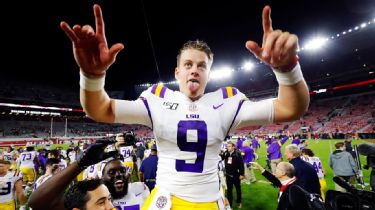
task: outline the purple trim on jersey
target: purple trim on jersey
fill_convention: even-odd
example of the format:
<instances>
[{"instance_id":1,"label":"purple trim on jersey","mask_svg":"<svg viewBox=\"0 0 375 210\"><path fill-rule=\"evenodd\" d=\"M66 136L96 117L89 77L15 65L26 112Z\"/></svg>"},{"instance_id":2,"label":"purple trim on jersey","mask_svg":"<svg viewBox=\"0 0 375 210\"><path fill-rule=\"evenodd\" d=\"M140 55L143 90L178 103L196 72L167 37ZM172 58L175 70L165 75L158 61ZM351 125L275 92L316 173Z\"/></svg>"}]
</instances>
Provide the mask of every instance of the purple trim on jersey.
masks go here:
<instances>
[{"instance_id":1,"label":"purple trim on jersey","mask_svg":"<svg viewBox=\"0 0 375 210\"><path fill-rule=\"evenodd\" d=\"M224 99L228 98L228 94L226 88L227 87L222 87L224 88L221 88L223 93L223 97Z\"/></svg>"},{"instance_id":2,"label":"purple trim on jersey","mask_svg":"<svg viewBox=\"0 0 375 210\"><path fill-rule=\"evenodd\" d=\"M245 100L241 100L239 104L233 119L228 131L227 132L226 137L229 133L230 129L231 129L238 114Z\"/></svg>"},{"instance_id":3,"label":"purple trim on jersey","mask_svg":"<svg viewBox=\"0 0 375 210\"><path fill-rule=\"evenodd\" d=\"M232 88L233 97L234 96L237 94L237 89L236 88Z\"/></svg>"},{"instance_id":4,"label":"purple trim on jersey","mask_svg":"<svg viewBox=\"0 0 375 210\"><path fill-rule=\"evenodd\" d=\"M158 85L156 84L152 86L152 89L151 91L154 95L156 91Z\"/></svg>"},{"instance_id":5,"label":"purple trim on jersey","mask_svg":"<svg viewBox=\"0 0 375 210\"><path fill-rule=\"evenodd\" d=\"M149 117L151 121L152 127L153 129L153 122L149 106L146 98L142 97L140 97L140 98L143 102L147 110L148 114Z\"/></svg>"},{"instance_id":6,"label":"purple trim on jersey","mask_svg":"<svg viewBox=\"0 0 375 210\"><path fill-rule=\"evenodd\" d=\"M164 98L165 93L167 88L163 86L160 92L160 97L163 98Z\"/></svg>"}]
</instances>

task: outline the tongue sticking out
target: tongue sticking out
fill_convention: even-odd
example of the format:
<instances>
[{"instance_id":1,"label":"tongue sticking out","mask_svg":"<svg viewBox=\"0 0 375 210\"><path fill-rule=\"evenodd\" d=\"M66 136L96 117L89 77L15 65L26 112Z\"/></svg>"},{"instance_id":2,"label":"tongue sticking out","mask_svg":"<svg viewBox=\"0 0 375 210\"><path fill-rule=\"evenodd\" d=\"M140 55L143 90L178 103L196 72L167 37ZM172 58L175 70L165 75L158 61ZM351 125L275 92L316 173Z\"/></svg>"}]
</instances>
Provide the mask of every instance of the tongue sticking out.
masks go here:
<instances>
[{"instance_id":1,"label":"tongue sticking out","mask_svg":"<svg viewBox=\"0 0 375 210\"><path fill-rule=\"evenodd\" d=\"M188 87L188 89L193 92L196 92L197 91L199 87L199 83L194 81L188 81L188 85L187 83Z\"/></svg>"}]
</instances>

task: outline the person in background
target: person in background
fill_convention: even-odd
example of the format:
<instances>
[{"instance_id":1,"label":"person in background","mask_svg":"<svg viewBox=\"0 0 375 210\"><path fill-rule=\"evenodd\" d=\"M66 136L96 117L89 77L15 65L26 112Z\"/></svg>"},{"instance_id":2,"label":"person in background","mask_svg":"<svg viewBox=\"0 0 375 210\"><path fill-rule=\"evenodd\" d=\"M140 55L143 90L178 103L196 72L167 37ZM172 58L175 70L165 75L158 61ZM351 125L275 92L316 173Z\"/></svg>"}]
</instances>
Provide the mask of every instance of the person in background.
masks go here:
<instances>
[{"instance_id":1,"label":"person in background","mask_svg":"<svg viewBox=\"0 0 375 210\"><path fill-rule=\"evenodd\" d=\"M151 148L151 152L149 156L145 159L142 161L139 172L139 179L140 181L145 183L151 192L152 189L154 189L156 182L156 175L158 160L156 143Z\"/></svg>"},{"instance_id":2,"label":"person in background","mask_svg":"<svg viewBox=\"0 0 375 210\"><path fill-rule=\"evenodd\" d=\"M17 198L19 205L20 205L19 210L25 210L25 205L27 200L24 194L22 178L19 177L15 175L15 172L9 171L8 170L10 166L10 162L5 160L0 160L0 209L3 210L15 210L16 208L16 199ZM14 197L16 193L16 198Z\"/></svg>"},{"instance_id":3,"label":"person in background","mask_svg":"<svg viewBox=\"0 0 375 210\"><path fill-rule=\"evenodd\" d=\"M298 209L293 207L290 202L291 186L295 185L299 185L299 184L298 180L295 175L295 170L293 165L287 162L280 162L276 167L275 173L273 174L266 170L262 167L256 162L251 163L255 168L259 170L264 177L271 182L273 186L279 188L278 197L278 203L277 210L301 210L303 209Z\"/></svg>"},{"instance_id":4,"label":"person in background","mask_svg":"<svg viewBox=\"0 0 375 210\"><path fill-rule=\"evenodd\" d=\"M246 184L251 185L249 184L256 181L256 179L253 169L251 166L251 161L252 163L255 159L254 151L248 144L248 142L244 141L242 147L243 145L241 154L243 155L244 166L245 176L244 180Z\"/></svg>"},{"instance_id":5,"label":"person in background","mask_svg":"<svg viewBox=\"0 0 375 210\"><path fill-rule=\"evenodd\" d=\"M224 154L225 169L226 173L227 193L227 197L231 207L233 206L233 185L234 185L236 189L237 199L237 208L242 208L242 197L241 180L244 179L244 164L241 153L235 148L235 144L233 142L229 142L227 145L227 150Z\"/></svg>"},{"instance_id":6,"label":"person in background","mask_svg":"<svg viewBox=\"0 0 375 210\"><path fill-rule=\"evenodd\" d=\"M320 185L321 196L323 199L323 200L325 199L325 195L327 191L327 184L325 178L325 172L324 172L322 163L319 157L316 157L311 149L306 148L302 150L302 154L301 158L312 165L316 172L318 176Z\"/></svg>"},{"instance_id":7,"label":"person in background","mask_svg":"<svg viewBox=\"0 0 375 210\"><path fill-rule=\"evenodd\" d=\"M267 149L267 156L269 161L270 159L270 164L272 173L275 173L276 168L277 164L281 162L282 160L282 156L281 149L282 145L290 138L287 136L285 136L280 139L281 140L275 140L277 139L273 137L273 138L269 140L270 143Z\"/></svg>"},{"instance_id":8,"label":"person in background","mask_svg":"<svg viewBox=\"0 0 375 210\"><path fill-rule=\"evenodd\" d=\"M320 187L319 179L317 174L315 170L312 165L301 159L301 152L299 148L295 144L291 144L286 146L285 151L285 156L294 167L295 171L295 175L297 178L301 187L310 193L321 194Z\"/></svg>"},{"instance_id":9,"label":"person in background","mask_svg":"<svg viewBox=\"0 0 375 210\"><path fill-rule=\"evenodd\" d=\"M292 142L290 143L292 144L296 144L297 146L301 143L300 139L298 135L295 135L293 138Z\"/></svg>"},{"instance_id":10,"label":"person in background","mask_svg":"<svg viewBox=\"0 0 375 210\"><path fill-rule=\"evenodd\" d=\"M346 151L346 148L344 143L342 142L338 142L335 144L336 150L330 155L329 164L333 171L335 176L338 176L342 178L347 182L351 184L355 184L356 176L357 173L358 175L358 170L354 159L350 153ZM337 191L346 192L346 190L337 184L335 182L335 188Z\"/></svg>"},{"instance_id":11,"label":"person in background","mask_svg":"<svg viewBox=\"0 0 375 210\"><path fill-rule=\"evenodd\" d=\"M34 184L34 190L50 178L58 172L62 170L59 166L60 162L60 160L56 158L48 158L46 162L46 170L45 174L44 174L38 178L36 182Z\"/></svg>"},{"instance_id":12,"label":"person in background","mask_svg":"<svg viewBox=\"0 0 375 210\"><path fill-rule=\"evenodd\" d=\"M348 133L346 135L345 133L345 138L344 142L346 150L345 151L351 154L354 159L356 159L356 155L354 150L352 146L352 141L353 139L352 134Z\"/></svg>"}]
</instances>

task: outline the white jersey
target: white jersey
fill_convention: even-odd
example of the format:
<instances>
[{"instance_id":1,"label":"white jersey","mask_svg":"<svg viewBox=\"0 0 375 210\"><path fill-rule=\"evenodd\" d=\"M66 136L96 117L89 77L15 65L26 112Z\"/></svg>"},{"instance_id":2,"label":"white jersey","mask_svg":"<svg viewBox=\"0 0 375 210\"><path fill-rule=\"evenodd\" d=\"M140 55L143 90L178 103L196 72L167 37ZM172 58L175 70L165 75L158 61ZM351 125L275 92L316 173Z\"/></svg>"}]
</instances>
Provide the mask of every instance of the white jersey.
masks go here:
<instances>
[{"instance_id":1,"label":"white jersey","mask_svg":"<svg viewBox=\"0 0 375 210\"><path fill-rule=\"evenodd\" d=\"M37 155L37 152L35 151L25 151L27 152L22 152L19 157L19 160L20 168L34 168L34 160Z\"/></svg>"},{"instance_id":2,"label":"white jersey","mask_svg":"<svg viewBox=\"0 0 375 210\"><path fill-rule=\"evenodd\" d=\"M15 183L22 178L15 176L14 177L14 172L9 172L5 175L6 176L0 177L0 204L10 202L14 200L15 184Z\"/></svg>"},{"instance_id":3,"label":"white jersey","mask_svg":"<svg viewBox=\"0 0 375 210\"><path fill-rule=\"evenodd\" d=\"M146 185L142 182L136 182L132 183L128 183L128 192L126 196L120 199L114 199L112 202L114 206L117 210L126 210L124 209L140 210L144 202L150 194L149 190Z\"/></svg>"},{"instance_id":4,"label":"white jersey","mask_svg":"<svg viewBox=\"0 0 375 210\"><path fill-rule=\"evenodd\" d=\"M310 163L313 167L317 173L317 174L319 178L319 179L323 179L324 177L324 175L322 167L322 163L320 159L318 158L320 157L311 157L301 156L304 161L305 159L305 161Z\"/></svg>"},{"instance_id":5,"label":"white jersey","mask_svg":"<svg viewBox=\"0 0 375 210\"><path fill-rule=\"evenodd\" d=\"M60 169L62 170L66 168L67 167L67 163L66 160L62 159L60 159L59 166Z\"/></svg>"},{"instance_id":6,"label":"white jersey","mask_svg":"<svg viewBox=\"0 0 375 210\"><path fill-rule=\"evenodd\" d=\"M95 165L91 165L85 169L83 176L83 180L89 180L94 179L98 177L98 173L99 167L102 165L100 164L93 164Z\"/></svg>"},{"instance_id":7,"label":"white jersey","mask_svg":"<svg viewBox=\"0 0 375 210\"><path fill-rule=\"evenodd\" d=\"M69 152L68 155L68 156L70 160L69 164L71 164L76 161L76 151L73 150Z\"/></svg>"},{"instance_id":8,"label":"white jersey","mask_svg":"<svg viewBox=\"0 0 375 210\"><path fill-rule=\"evenodd\" d=\"M34 184L34 190L36 189L46 181L54 175L52 174L47 174L49 175L44 175L40 176Z\"/></svg>"},{"instance_id":9,"label":"white jersey","mask_svg":"<svg viewBox=\"0 0 375 210\"><path fill-rule=\"evenodd\" d=\"M133 151L133 146L121 146L119 149L119 153L124 156L124 162L133 162L133 155L132 157Z\"/></svg>"},{"instance_id":10,"label":"white jersey","mask_svg":"<svg viewBox=\"0 0 375 210\"><path fill-rule=\"evenodd\" d=\"M211 202L220 200L218 172L217 164L222 143L229 131L243 126L266 124L273 121L273 108L271 99L261 102L249 102L245 96L236 89L231 87L222 88L214 92L203 95L200 99L193 102L187 96L180 92L170 90L160 85L155 85L142 93L140 99L133 101L124 101L116 100L115 121L119 123L139 123L153 128L158 150L158 167L156 181L156 186L165 190L182 199L192 202Z\"/></svg>"},{"instance_id":11,"label":"white jersey","mask_svg":"<svg viewBox=\"0 0 375 210\"><path fill-rule=\"evenodd\" d=\"M14 158L13 160L14 155L14 151L10 152L6 152L6 151L1 155L3 155L3 159L6 161L8 161L12 163L13 161L14 163Z\"/></svg>"}]
</instances>

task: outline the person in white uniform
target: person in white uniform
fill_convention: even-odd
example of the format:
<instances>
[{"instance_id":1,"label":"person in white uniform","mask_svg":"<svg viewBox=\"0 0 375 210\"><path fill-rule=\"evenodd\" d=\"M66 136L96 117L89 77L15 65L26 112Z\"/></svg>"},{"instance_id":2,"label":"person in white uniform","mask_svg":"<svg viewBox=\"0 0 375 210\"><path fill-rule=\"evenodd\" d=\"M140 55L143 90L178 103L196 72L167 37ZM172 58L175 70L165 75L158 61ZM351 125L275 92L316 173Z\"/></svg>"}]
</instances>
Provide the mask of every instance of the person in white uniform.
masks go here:
<instances>
[{"instance_id":1,"label":"person in white uniform","mask_svg":"<svg viewBox=\"0 0 375 210\"><path fill-rule=\"evenodd\" d=\"M4 160L0 160L0 209L3 210L15 210L16 208L16 199L15 195L16 195L19 203L19 208L20 210L24 210L25 208L25 204L27 200L24 194L22 186L22 178L18 176L16 176L14 171L8 171L10 163L9 161Z\"/></svg>"},{"instance_id":2,"label":"person in white uniform","mask_svg":"<svg viewBox=\"0 0 375 210\"><path fill-rule=\"evenodd\" d=\"M155 85L144 91L138 99L134 101L111 99L104 89L106 71L114 62L118 53L125 47L120 42L108 48L104 27L104 22L100 5L94 5L94 11L96 23L96 31L89 25L76 25L72 28L65 22L61 22L60 26L72 42L74 55L80 70L80 96L81 104L86 114L95 121L111 123L139 124L145 125L153 129L159 151L159 159L156 182L156 186L148 200L144 204L143 209L184 209L192 207L199 209L219 209L221 200L217 165L220 149L223 141L229 132L241 127L289 121L297 119L306 111L309 103L309 93L301 71L297 56L298 42L297 36L280 30L273 30L270 15L270 7L266 6L263 10L263 28L264 32L262 47L253 41L247 41L246 46L258 59L272 67L279 85L279 93L277 98L254 102L249 101L244 94L234 87L225 87L211 93L204 93L209 79L210 71L213 61L213 54L207 44L202 41L187 41L180 50L177 57L177 66L175 70L175 77L179 82L179 91L173 91L161 85Z\"/></svg>"}]
</instances>

